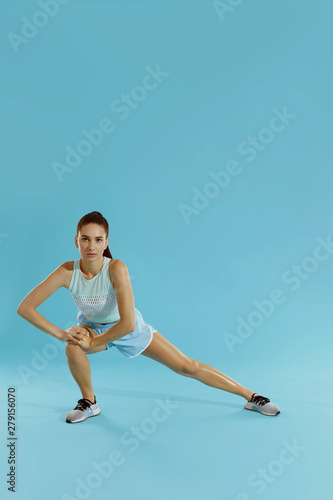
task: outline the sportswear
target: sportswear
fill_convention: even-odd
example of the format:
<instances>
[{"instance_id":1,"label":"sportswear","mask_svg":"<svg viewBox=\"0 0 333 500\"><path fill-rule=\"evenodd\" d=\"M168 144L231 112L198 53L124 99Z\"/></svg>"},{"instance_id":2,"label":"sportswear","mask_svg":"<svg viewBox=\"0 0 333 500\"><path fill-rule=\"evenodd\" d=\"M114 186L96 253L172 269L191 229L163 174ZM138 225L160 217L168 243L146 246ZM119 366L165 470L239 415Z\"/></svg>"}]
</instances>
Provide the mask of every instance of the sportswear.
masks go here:
<instances>
[{"instance_id":1,"label":"sportswear","mask_svg":"<svg viewBox=\"0 0 333 500\"><path fill-rule=\"evenodd\" d=\"M75 408L66 415L66 422L71 423L75 423L80 422L90 417L95 416L101 413L101 411L97 404L95 394L94 397L94 403L85 398L79 399L77 404Z\"/></svg>"},{"instance_id":2,"label":"sportswear","mask_svg":"<svg viewBox=\"0 0 333 500\"><path fill-rule=\"evenodd\" d=\"M275 404L271 403L269 398L261 396L256 393L253 393L251 400L246 403L245 408L249 410L257 411L265 415L272 416L274 416L280 413L280 410Z\"/></svg>"},{"instance_id":3,"label":"sportswear","mask_svg":"<svg viewBox=\"0 0 333 500\"><path fill-rule=\"evenodd\" d=\"M89 280L85 279L80 268L80 258L74 261L72 277L68 289L71 294L76 305L88 320L97 323L111 323L119 321L120 318L115 290L112 286L110 278L109 267L110 258L104 256L104 260L102 268L99 273Z\"/></svg>"},{"instance_id":4,"label":"sportswear","mask_svg":"<svg viewBox=\"0 0 333 500\"><path fill-rule=\"evenodd\" d=\"M144 320L140 311L136 308L134 308L135 316L135 330L111 342L106 343L106 349L110 348L114 346L126 357L131 358L136 356L145 350L153 339L153 333L157 331L153 326L146 322ZM89 321L80 310L77 315L78 325L83 324L91 327L99 336L111 329L116 323L103 325Z\"/></svg>"}]
</instances>

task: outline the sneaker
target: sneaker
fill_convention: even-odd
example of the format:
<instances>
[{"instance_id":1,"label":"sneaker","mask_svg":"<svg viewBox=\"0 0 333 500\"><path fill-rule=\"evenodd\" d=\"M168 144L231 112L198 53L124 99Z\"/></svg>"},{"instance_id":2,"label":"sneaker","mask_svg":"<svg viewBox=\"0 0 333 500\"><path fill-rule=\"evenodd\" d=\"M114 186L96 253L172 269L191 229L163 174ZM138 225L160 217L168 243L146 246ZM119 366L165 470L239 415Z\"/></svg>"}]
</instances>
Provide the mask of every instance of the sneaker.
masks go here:
<instances>
[{"instance_id":1,"label":"sneaker","mask_svg":"<svg viewBox=\"0 0 333 500\"><path fill-rule=\"evenodd\" d=\"M274 404L269 401L271 400L267 398L259 395L255 393L253 393L251 400L246 403L245 408L249 410L257 411L265 415L273 416L278 414L280 413L280 409Z\"/></svg>"},{"instance_id":2,"label":"sneaker","mask_svg":"<svg viewBox=\"0 0 333 500\"><path fill-rule=\"evenodd\" d=\"M71 423L75 423L80 422L90 417L95 416L101 413L101 409L97 405L96 401L96 397L94 395L94 403L85 398L77 400L79 401L75 408L66 415L66 422Z\"/></svg>"}]
</instances>

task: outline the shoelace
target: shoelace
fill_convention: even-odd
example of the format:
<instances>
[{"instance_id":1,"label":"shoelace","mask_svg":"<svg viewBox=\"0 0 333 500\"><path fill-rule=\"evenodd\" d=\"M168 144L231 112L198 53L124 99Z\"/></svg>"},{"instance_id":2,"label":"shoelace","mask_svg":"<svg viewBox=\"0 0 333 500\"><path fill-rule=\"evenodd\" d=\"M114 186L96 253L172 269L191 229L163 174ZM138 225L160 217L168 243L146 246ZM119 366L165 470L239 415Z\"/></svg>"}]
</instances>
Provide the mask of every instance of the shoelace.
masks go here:
<instances>
[{"instance_id":1,"label":"shoelace","mask_svg":"<svg viewBox=\"0 0 333 500\"><path fill-rule=\"evenodd\" d=\"M77 406L73 409L76 410L81 410L83 411L91 406L92 404L89 400L85 399L79 399L78 402Z\"/></svg>"},{"instance_id":2,"label":"shoelace","mask_svg":"<svg viewBox=\"0 0 333 500\"><path fill-rule=\"evenodd\" d=\"M266 405L265 404L270 402L270 400L269 398L258 395L254 395L256 396L253 396L251 402L260 406Z\"/></svg>"}]
</instances>

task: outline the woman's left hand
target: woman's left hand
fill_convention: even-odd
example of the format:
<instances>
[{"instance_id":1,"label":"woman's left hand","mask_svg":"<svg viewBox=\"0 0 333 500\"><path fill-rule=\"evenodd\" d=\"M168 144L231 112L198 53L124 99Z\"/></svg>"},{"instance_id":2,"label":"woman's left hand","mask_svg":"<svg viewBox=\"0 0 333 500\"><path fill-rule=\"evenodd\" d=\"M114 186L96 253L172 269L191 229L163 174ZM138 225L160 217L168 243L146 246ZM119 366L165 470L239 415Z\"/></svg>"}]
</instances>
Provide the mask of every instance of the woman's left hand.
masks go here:
<instances>
[{"instance_id":1,"label":"woman's left hand","mask_svg":"<svg viewBox=\"0 0 333 500\"><path fill-rule=\"evenodd\" d=\"M68 341L67 342L75 345L79 345L82 349L84 352L88 352L91 348L91 342L92 338L89 336L89 332L82 328L80 328L81 332L79 332L77 327L76 331L79 338L76 342Z\"/></svg>"},{"instance_id":2,"label":"woman's left hand","mask_svg":"<svg viewBox=\"0 0 333 500\"><path fill-rule=\"evenodd\" d=\"M88 331L87 334L82 334L82 338L79 342L79 344L83 351L87 352L88 351L91 349L91 336L90 338Z\"/></svg>"}]
</instances>

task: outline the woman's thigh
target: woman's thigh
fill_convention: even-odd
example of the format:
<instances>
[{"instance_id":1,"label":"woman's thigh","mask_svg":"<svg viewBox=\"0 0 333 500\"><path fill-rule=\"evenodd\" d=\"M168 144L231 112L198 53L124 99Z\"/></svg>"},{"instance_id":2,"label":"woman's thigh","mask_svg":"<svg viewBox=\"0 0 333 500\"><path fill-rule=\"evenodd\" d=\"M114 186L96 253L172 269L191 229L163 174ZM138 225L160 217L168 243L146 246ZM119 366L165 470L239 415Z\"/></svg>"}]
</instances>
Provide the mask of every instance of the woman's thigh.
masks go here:
<instances>
[{"instance_id":1,"label":"woman's thigh","mask_svg":"<svg viewBox=\"0 0 333 500\"><path fill-rule=\"evenodd\" d=\"M161 363L178 373L186 374L190 374L198 368L199 362L188 356L182 352L162 335L156 331L153 335L153 339L149 345L141 354Z\"/></svg>"}]
</instances>

